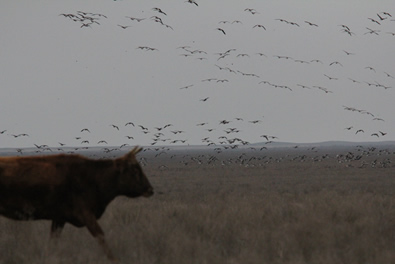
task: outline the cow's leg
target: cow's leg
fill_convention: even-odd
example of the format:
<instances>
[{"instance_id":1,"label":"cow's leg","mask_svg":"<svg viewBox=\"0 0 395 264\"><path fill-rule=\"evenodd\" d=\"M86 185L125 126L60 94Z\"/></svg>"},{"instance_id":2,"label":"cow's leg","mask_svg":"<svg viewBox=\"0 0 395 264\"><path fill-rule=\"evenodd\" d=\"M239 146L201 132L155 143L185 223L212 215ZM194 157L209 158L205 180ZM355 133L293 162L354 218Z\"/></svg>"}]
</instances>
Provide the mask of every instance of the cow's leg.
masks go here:
<instances>
[{"instance_id":1,"label":"cow's leg","mask_svg":"<svg viewBox=\"0 0 395 264\"><path fill-rule=\"evenodd\" d=\"M107 243L105 239L103 230L102 229L93 215L85 215L85 224L89 231L96 239L106 255L110 260L115 261L117 260L114 256Z\"/></svg>"},{"instance_id":2,"label":"cow's leg","mask_svg":"<svg viewBox=\"0 0 395 264\"><path fill-rule=\"evenodd\" d=\"M65 222L53 220L51 224L50 240L48 245L45 247L45 251L44 254L45 258L49 258L54 251L54 249L57 249L58 241L58 239L65 224ZM49 263L51 262L46 261L43 263Z\"/></svg>"},{"instance_id":3,"label":"cow's leg","mask_svg":"<svg viewBox=\"0 0 395 264\"><path fill-rule=\"evenodd\" d=\"M55 238L59 238L60 235L62 230L63 230L63 228L65 224L65 222L58 222L54 220L53 219L51 226L51 236L50 234L51 239Z\"/></svg>"}]
</instances>

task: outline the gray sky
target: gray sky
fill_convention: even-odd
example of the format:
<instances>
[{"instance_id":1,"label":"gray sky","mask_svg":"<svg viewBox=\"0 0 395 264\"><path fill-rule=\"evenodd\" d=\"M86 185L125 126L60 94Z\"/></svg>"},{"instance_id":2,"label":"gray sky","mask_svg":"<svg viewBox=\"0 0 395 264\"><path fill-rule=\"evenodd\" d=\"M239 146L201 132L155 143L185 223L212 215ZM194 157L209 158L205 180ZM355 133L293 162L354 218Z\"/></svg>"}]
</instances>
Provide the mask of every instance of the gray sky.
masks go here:
<instances>
[{"instance_id":1,"label":"gray sky","mask_svg":"<svg viewBox=\"0 0 395 264\"><path fill-rule=\"evenodd\" d=\"M127 143L131 145L201 144L227 142L223 136L229 139L237 138L251 143L267 141L262 135L275 136L277 141L300 142L316 142L334 140L359 141L374 141L395 140L394 100L395 92L395 4L391 1L352 0L348 1L264 1L196 0L199 6L181 0L157 1L97 0L99 1L4 1L0 3L0 88L0 133L0 147L30 147L34 144L56 146L61 142L69 146L96 146L101 139L113 146ZM59 14L72 14L80 18L78 11L103 15L107 17L89 14L84 16L95 18L96 23L80 28L90 20L77 21ZM140 23L126 17L145 18ZM223 58L218 54L234 48ZM153 15L159 17L163 24L154 21ZM151 51L137 48L148 47L158 49ZM152 9L159 7L167 16ZM149 128L146 135L140 125ZM128 122L133 122L135 126L124 126ZM231 121L227 124L219 124L223 120ZM91 132L80 131L87 127ZM216 29L222 28L226 34ZM30 136L17 136L25 133Z\"/></svg>"}]
</instances>

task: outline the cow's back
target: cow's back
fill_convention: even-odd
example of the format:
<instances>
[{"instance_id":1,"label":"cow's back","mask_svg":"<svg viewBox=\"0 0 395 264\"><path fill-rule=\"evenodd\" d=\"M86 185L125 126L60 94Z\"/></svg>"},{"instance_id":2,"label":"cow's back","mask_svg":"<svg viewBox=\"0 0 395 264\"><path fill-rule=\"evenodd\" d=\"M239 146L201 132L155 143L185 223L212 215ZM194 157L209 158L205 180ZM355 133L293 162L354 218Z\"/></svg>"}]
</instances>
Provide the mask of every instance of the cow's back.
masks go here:
<instances>
[{"instance_id":1,"label":"cow's back","mask_svg":"<svg viewBox=\"0 0 395 264\"><path fill-rule=\"evenodd\" d=\"M57 208L67 201L68 175L66 168L68 167L67 163L70 163L70 159L78 159L78 157L67 157L63 155L54 155L56 156L33 157L12 157L0 158L0 214L13 219L26 219L26 218L51 219L54 217L50 214L56 213Z\"/></svg>"}]
</instances>

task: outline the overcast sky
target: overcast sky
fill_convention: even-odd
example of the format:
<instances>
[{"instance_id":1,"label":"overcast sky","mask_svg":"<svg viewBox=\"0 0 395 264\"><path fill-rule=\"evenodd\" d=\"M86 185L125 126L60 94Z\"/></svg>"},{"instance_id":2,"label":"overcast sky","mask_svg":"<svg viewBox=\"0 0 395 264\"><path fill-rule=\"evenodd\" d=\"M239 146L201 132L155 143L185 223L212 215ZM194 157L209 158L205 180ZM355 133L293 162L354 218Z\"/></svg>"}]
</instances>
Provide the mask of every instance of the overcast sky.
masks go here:
<instances>
[{"instance_id":1,"label":"overcast sky","mask_svg":"<svg viewBox=\"0 0 395 264\"><path fill-rule=\"evenodd\" d=\"M71 146L118 146L125 143L132 145L149 145L231 143L276 141L299 142L317 142L334 140L357 141L378 141L395 140L394 100L395 96L395 5L393 1L352 0L348 1L267 1L195 0L198 5L182 0L156 1L103 0L87 1L1 1L0 6L0 88L0 147L30 147L38 145L60 146L58 142ZM139 22L128 17L145 19Z\"/></svg>"}]
</instances>

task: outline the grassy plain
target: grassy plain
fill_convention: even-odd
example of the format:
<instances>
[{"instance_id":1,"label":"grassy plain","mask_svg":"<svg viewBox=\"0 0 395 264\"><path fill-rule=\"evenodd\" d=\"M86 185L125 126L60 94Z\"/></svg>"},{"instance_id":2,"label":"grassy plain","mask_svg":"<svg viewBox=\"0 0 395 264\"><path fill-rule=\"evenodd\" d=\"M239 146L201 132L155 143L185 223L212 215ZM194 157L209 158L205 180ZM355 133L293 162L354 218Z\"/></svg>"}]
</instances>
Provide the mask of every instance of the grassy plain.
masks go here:
<instances>
[{"instance_id":1,"label":"grassy plain","mask_svg":"<svg viewBox=\"0 0 395 264\"><path fill-rule=\"evenodd\" d=\"M155 195L148 199L141 198L133 200L121 197L112 202L100 221L109 244L122 263L329 263L395 263L395 155L393 151L379 149L367 151L354 148L330 150L329 155L326 150L298 149L266 150L248 149L218 153L211 150L189 151L153 150L143 153L142 161L146 173L155 189ZM49 241L50 222L46 221L16 222L0 216L0 263L108 263L94 240L85 228L79 229L67 224L58 242Z\"/></svg>"}]
</instances>

